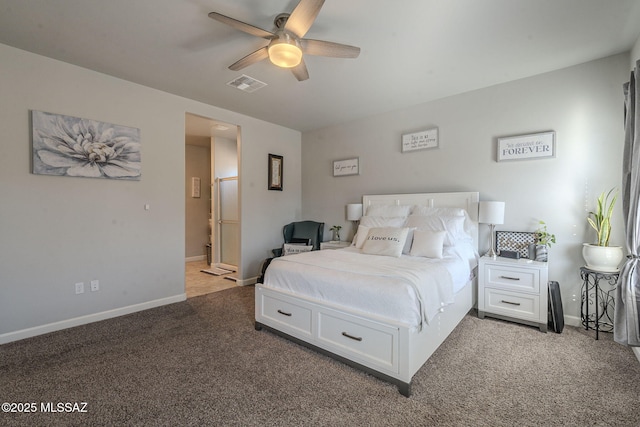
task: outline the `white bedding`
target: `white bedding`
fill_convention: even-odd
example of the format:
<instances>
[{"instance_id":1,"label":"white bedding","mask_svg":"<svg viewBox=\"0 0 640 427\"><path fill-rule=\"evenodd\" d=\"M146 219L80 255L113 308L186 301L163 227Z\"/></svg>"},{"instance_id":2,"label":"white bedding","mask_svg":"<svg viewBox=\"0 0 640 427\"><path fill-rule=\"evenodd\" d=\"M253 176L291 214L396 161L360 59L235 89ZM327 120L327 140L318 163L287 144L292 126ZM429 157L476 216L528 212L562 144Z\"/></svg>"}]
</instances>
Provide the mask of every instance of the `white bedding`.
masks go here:
<instances>
[{"instance_id":1,"label":"white bedding","mask_svg":"<svg viewBox=\"0 0 640 427\"><path fill-rule=\"evenodd\" d=\"M433 259L403 255L399 258L366 254L354 247L336 250L322 250L276 258L271 263L265 274L264 286L306 296L382 317L419 329L423 323L428 323L440 311L453 302L453 297L470 279L473 270L477 264L477 254L471 245L462 244L454 247L445 247L443 259Z\"/></svg>"}]
</instances>

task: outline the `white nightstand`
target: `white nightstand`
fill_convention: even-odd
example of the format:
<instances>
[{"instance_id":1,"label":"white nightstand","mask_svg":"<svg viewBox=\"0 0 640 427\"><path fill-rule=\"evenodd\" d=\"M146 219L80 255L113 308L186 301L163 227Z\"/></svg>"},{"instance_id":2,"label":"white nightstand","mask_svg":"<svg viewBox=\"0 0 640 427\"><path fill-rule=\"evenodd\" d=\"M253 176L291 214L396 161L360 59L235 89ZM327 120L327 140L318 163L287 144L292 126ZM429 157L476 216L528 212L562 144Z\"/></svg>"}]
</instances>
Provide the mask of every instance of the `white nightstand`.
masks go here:
<instances>
[{"instance_id":1,"label":"white nightstand","mask_svg":"<svg viewBox=\"0 0 640 427\"><path fill-rule=\"evenodd\" d=\"M349 247L351 244L351 242L343 241L327 241L325 242L321 242L320 247L321 250L330 249L339 249Z\"/></svg>"},{"instance_id":2,"label":"white nightstand","mask_svg":"<svg viewBox=\"0 0 640 427\"><path fill-rule=\"evenodd\" d=\"M478 299L478 315L480 319L488 316L508 320L539 327L541 332L547 332L548 318L548 267L546 262L538 262L525 259L494 258L483 256L479 262Z\"/></svg>"}]
</instances>

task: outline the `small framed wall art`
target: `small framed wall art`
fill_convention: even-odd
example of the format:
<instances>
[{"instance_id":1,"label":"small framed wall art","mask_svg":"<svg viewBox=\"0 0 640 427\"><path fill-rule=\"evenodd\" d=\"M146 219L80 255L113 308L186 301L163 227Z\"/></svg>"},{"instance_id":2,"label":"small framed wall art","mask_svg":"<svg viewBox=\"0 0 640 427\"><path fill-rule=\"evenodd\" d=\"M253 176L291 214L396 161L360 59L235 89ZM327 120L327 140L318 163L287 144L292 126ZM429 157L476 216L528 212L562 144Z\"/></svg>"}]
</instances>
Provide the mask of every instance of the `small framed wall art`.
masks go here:
<instances>
[{"instance_id":1,"label":"small framed wall art","mask_svg":"<svg viewBox=\"0 0 640 427\"><path fill-rule=\"evenodd\" d=\"M351 159L337 160L333 162L333 176L340 176L359 175L359 158L349 158Z\"/></svg>"},{"instance_id":2,"label":"small framed wall art","mask_svg":"<svg viewBox=\"0 0 640 427\"><path fill-rule=\"evenodd\" d=\"M403 153L412 151L435 148L439 148L438 132L438 128L433 128L422 131L402 135L402 151Z\"/></svg>"},{"instance_id":3,"label":"small framed wall art","mask_svg":"<svg viewBox=\"0 0 640 427\"><path fill-rule=\"evenodd\" d=\"M279 155L269 154L268 173L268 189L282 191L283 189L283 156Z\"/></svg>"},{"instance_id":4,"label":"small framed wall art","mask_svg":"<svg viewBox=\"0 0 640 427\"><path fill-rule=\"evenodd\" d=\"M194 198L200 198L201 196L201 178L197 177L192 177L191 190L191 197Z\"/></svg>"},{"instance_id":5,"label":"small framed wall art","mask_svg":"<svg viewBox=\"0 0 640 427\"><path fill-rule=\"evenodd\" d=\"M555 158L555 132L551 131L537 133L498 138L497 150L497 161L520 160L526 160L546 158Z\"/></svg>"}]
</instances>

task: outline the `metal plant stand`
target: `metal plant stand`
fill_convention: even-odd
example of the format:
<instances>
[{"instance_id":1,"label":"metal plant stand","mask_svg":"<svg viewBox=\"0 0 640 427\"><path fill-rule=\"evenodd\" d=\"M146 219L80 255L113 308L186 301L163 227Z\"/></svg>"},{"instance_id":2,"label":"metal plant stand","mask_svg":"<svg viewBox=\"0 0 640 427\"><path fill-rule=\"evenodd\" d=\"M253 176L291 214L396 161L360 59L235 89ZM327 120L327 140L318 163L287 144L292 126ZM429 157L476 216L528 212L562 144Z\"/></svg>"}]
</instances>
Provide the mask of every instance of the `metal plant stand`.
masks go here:
<instances>
[{"instance_id":1,"label":"metal plant stand","mask_svg":"<svg viewBox=\"0 0 640 427\"><path fill-rule=\"evenodd\" d=\"M586 330L593 329L596 331L596 340L599 340L599 332L609 332L613 331L614 306L614 294L619 276L619 272L605 272L593 270L586 267L581 267L580 274L583 281L582 287L581 306L581 321Z\"/></svg>"}]
</instances>

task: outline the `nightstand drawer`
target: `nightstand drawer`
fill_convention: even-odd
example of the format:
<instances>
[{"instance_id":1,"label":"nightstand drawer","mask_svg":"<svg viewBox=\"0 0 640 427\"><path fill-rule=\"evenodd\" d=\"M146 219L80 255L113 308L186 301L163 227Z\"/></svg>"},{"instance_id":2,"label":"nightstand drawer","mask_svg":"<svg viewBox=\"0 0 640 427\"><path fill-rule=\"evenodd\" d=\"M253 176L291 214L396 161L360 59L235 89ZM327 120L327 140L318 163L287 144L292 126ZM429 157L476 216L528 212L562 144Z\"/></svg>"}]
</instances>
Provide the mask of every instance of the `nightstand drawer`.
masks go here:
<instances>
[{"instance_id":1,"label":"nightstand drawer","mask_svg":"<svg viewBox=\"0 0 640 427\"><path fill-rule=\"evenodd\" d=\"M529 294L524 294L497 289L486 288L484 296L485 306L485 311L493 313L528 320L539 321L540 311L540 302L539 295Z\"/></svg>"},{"instance_id":2,"label":"nightstand drawer","mask_svg":"<svg viewBox=\"0 0 640 427\"><path fill-rule=\"evenodd\" d=\"M535 293L539 293L540 284L539 269L520 268L513 266L504 267L502 266L489 264L485 266L485 286L503 289L509 289Z\"/></svg>"}]
</instances>

